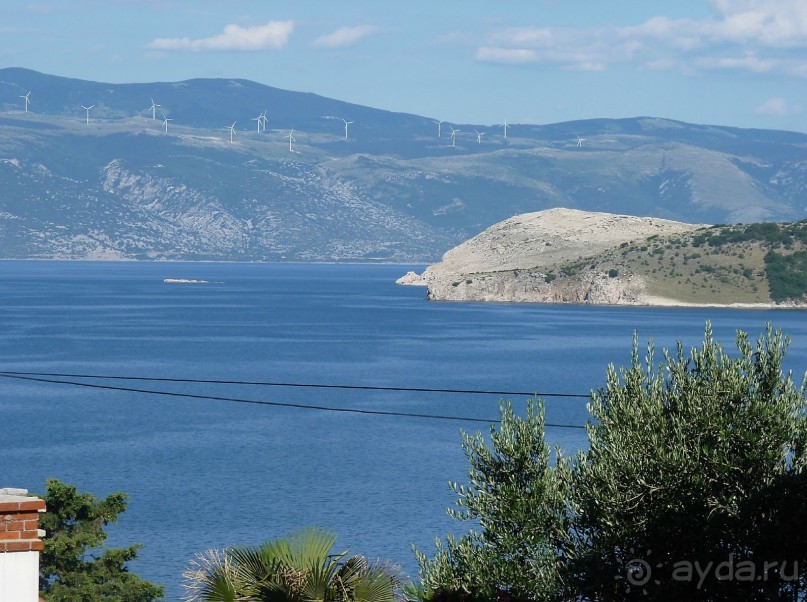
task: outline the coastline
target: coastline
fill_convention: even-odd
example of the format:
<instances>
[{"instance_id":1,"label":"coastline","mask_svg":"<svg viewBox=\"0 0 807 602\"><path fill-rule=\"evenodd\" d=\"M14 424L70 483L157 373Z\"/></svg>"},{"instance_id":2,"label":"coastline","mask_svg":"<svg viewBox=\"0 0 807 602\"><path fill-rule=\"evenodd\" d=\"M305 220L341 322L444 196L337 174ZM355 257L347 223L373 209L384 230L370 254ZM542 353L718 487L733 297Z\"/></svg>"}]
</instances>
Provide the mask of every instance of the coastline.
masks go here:
<instances>
[{"instance_id":1,"label":"coastline","mask_svg":"<svg viewBox=\"0 0 807 602\"><path fill-rule=\"evenodd\" d=\"M565 301L557 298L549 299L534 298L529 299L509 297L503 294L474 296L459 298L442 297L435 293L432 285L436 280L433 274L428 278L425 273L420 274L410 271L403 276L397 279L396 284L406 286L427 287L427 300L436 302L455 303L487 303L546 305L607 306L683 308L709 308L747 310L807 310L807 303L788 302L783 304L771 302L737 302L731 303L693 302L683 301L667 297L641 293L633 300L622 299L614 302L574 301ZM468 275L456 275L461 279Z\"/></svg>"},{"instance_id":2,"label":"coastline","mask_svg":"<svg viewBox=\"0 0 807 602\"><path fill-rule=\"evenodd\" d=\"M779 304L771 302L767 303L762 302L756 303L740 303L740 302L728 304L712 303L698 303L686 302L668 298L648 295L644 299L643 305L655 307L688 307L709 308L734 309L759 309L782 310L802 310L807 309L807 304L787 303L789 304Z\"/></svg>"},{"instance_id":3,"label":"coastline","mask_svg":"<svg viewBox=\"0 0 807 602\"><path fill-rule=\"evenodd\" d=\"M775 241L762 225L715 226L561 208L517 215L498 223L446 252L442 259L419 274L410 271L397 280L397 284L428 287L427 299L438 301L700 308L755 309L807 309L807 281L792 288L783 275L786 265L805 277L793 264L799 258L783 259L789 250L797 252L807 246L799 242L807 230L797 223L771 226L786 247L778 255L777 280L769 282L767 254Z\"/></svg>"}]
</instances>

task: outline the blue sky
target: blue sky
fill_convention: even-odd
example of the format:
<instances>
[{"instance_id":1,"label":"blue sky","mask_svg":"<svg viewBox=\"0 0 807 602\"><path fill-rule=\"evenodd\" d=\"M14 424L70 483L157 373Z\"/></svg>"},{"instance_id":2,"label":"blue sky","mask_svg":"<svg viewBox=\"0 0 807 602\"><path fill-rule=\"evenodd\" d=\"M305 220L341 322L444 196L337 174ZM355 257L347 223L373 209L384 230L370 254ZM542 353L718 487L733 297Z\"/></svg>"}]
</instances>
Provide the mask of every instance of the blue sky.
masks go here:
<instances>
[{"instance_id":1,"label":"blue sky","mask_svg":"<svg viewBox=\"0 0 807 602\"><path fill-rule=\"evenodd\" d=\"M0 0L0 66L19 66L61 76L120 83L181 80L199 77L245 78L281 88L314 93L377 108L419 114L458 123L545 123L601 117L659 116L690 122L807 131L807 0L484 0L346 0L339 2L304 0L79 0L16 2Z\"/></svg>"}]
</instances>

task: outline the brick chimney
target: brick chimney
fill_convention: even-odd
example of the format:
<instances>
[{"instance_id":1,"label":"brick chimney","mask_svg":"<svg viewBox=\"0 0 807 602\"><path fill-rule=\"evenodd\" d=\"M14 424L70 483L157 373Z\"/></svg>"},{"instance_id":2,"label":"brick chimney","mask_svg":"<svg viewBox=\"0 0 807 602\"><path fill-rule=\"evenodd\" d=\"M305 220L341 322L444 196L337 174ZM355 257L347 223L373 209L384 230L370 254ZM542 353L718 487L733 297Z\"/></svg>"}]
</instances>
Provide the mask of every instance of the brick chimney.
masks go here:
<instances>
[{"instance_id":1,"label":"brick chimney","mask_svg":"<svg viewBox=\"0 0 807 602\"><path fill-rule=\"evenodd\" d=\"M26 489L0 488L0 601L35 602L39 599L39 553L43 548L42 538L45 534L38 526L38 514L45 511L45 501L35 497L29 497Z\"/></svg>"}]
</instances>

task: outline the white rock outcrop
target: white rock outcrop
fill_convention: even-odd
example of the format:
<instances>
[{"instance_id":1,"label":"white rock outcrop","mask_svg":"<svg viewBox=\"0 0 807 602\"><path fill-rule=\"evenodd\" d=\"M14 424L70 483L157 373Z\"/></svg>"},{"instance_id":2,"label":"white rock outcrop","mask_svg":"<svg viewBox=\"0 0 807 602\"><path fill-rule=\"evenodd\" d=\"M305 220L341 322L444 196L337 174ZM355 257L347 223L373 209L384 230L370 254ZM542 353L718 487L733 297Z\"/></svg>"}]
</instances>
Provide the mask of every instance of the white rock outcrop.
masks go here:
<instances>
[{"instance_id":1,"label":"white rock outcrop","mask_svg":"<svg viewBox=\"0 0 807 602\"><path fill-rule=\"evenodd\" d=\"M586 271L575 277L552 280L546 276L565 264L590 257L626 242L642 240L654 235L667 235L703 228L703 224L689 224L656 218L647 218L558 208L515 216L499 223L445 253L442 261L429 267L419 276L411 272L399 280L400 284L428 285L428 298L434 300L516 302L619 304L648 304L643 278L631 275L612 275L595 271Z\"/></svg>"},{"instance_id":2,"label":"white rock outcrop","mask_svg":"<svg viewBox=\"0 0 807 602\"><path fill-rule=\"evenodd\" d=\"M405 275L396 280L396 284L402 285L415 286L427 286L427 282L422 276L413 271L408 271Z\"/></svg>"}]
</instances>

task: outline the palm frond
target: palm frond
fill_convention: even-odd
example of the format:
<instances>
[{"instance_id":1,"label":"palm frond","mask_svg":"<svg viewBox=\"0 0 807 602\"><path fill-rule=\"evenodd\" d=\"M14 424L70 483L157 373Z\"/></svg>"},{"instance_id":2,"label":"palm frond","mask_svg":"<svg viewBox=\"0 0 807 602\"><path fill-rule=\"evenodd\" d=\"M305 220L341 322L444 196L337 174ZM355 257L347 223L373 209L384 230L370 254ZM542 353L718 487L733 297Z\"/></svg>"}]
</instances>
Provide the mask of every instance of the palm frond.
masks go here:
<instances>
[{"instance_id":1,"label":"palm frond","mask_svg":"<svg viewBox=\"0 0 807 602\"><path fill-rule=\"evenodd\" d=\"M196 556L184 575L187 601L232 602L394 602L396 591L400 584L399 573L391 565L375 563L371 565L363 556L356 555L344 560L348 552L332 553L336 538L335 534L320 528L308 528L268 542L259 548L230 548L222 552L212 550Z\"/></svg>"},{"instance_id":2,"label":"palm frond","mask_svg":"<svg viewBox=\"0 0 807 602\"><path fill-rule=\"evenodd\" d=\"M337 575L343 579L351 602L391 602L395 599L396 591L400 584L400 570L397 566L386 563L375 562L371 564L362 556L356 556L352 557L345 562Z\"/></svg>"},{"instance_id":3,"label":"palm frond","mask_svg":"<svg viewBox=\"0 0 807 602\"><path fill-rule=\"evenodd\" d=\"M273 558L288 566L301 570L306 570L312 565L322 564L329 556L336 541L336 536L331 532L318 527L309 527L293 532L287 537L275 539L263 545L261 551L268 558Z\"/></svg>"},{"instance_id":4,"label":"palm frond","mask_svg":"<svg viewBox=\"0 0 807 602\"><path fill-rule=\"evenodd\" d=\"M335 571L333 565L329 563L324 565L323 564L310 566L306 574L306 579L302 590L303 598L306 602L334 602L337 600L343 600L340 590L335 584L334 575Z\"/></svg>"},{"instance_id":5,"label":"palm frond","mask_svg":"<svg viewBox=\"0 0 807 602\"><path fill-rule=\"evenodd\" d=\"M335 573L333 579L334 585L342 591L345 599L352 599L352 597L356 582L361 579L368 569L368 564L366 559L360 555L354 555L342 564Z\"/></svg>"},{"instance_id":6,"label":"palm frond","mask_svg":"<svg viewBox=\"0 0 807 602\"><path fill-rule=\"evenodd\" d=\"M395 598L395 591L398 585L397 579L382 567L367 570L355 583L355 587L353 593L353 600L356 602L394 602Z\"/></svg>"},{"instance_id":7,"label":"palm frond","mask_svg":"<svg viewBox=\"0 0 807 602\"><path fill-rule=\"evenodd\" d=\"M208 550L198 554L189 562L189 566L183 573L183 586L186 590L184 600L191 602L202 600L209 602L238 602L245 599L238 596L238 580L233 566L226 552L223 554L217 550Z\"/></svg>"},{"instance_id":8,"label":"palm frond","mask_svg":"<svg viewBox=\"0 0 807 602\"><path fill-rule=\"evenodd\" d=\"M283 567L279 561L267 558L262 554L260 549L245 547L227 549L226 553L232 565L235 576L240 584L246 588L252 590L263 588L268 584L278 582L278 575Z\"/></svg>"}]
</instances>

